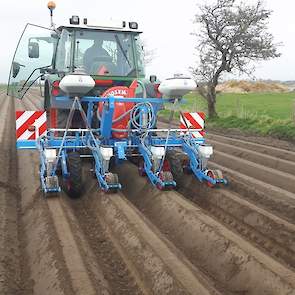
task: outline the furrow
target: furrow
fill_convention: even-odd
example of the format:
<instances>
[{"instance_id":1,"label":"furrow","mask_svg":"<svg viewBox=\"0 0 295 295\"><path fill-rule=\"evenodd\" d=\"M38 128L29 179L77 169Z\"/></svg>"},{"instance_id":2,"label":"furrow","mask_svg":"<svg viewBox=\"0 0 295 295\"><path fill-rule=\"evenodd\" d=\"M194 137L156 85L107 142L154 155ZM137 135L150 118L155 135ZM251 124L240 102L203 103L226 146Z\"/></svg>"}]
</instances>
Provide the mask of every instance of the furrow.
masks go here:
<instances>
[{"instance_id":1,"label":"furrow","mask_svg":"<svg viewBox=\"0 0 295 295\"><path fill-rule=\"evenodd\" d=\"M293 193L295 193L295 176L288 173L282 172L275 169L258 164L240 158L226 153L215 150L214 157L213 155L212 161L216 162L221 165L227 167L236 171L247 175L262 181Z\"/></svg>"},{"instance_id":2,"label":"furrow","mask_svg":"<svg viewBox=\"0 0 295 295\"><path fill-rule=\"evenodd\" d=\"M243 148L228 144L220 142L213 140L209 140L208 143L212 144L216 150L225 153L256 163L258 163L266 167L270 167L270 168L291 174L295 175L295 163L289 160L285 160L275 157L263 154L259 152L248 150L250 149Z\"/></svg>"},{"instance_id":3,"label":"furrow","mask_svg":"<svg viewBox=\"0 0 295 295\"><path fill-rule=\"evenodd\" d=\"M292 294L295 286L295 272L269 256L236 233L230 230L204 212L201 208L185 199L176 192L161 193L151 187L143 178L141 182L136 181L136 187L134 184L134 178L138 176L135 168L128 167L128 178L124 178L124 172L127 168L123 167L118 170L125 188L124 194L164 233L180 249L184 252L192 263L214 278L217 282L227 288L227 292L244 292L248 294Z\"/></svg>"},{"instance_id":4,"label":"furrow","mask_svg":"<svg viewBox=\"0 0 295 295\"><path fill-rule=\"evenodd\" d=\"M180 188L180 192L186 197L192 200L200 206L212 216L232 229L271 255L276 259L280 259L284 263L289 266L295 267L295 225L260 207L248 201L242 196L227 189L213 189L207 188L204 184L200 184L194 177L187 175L177 180Z\"/></svg>"},{"instance_id":5,"label":"furrow","mask_svg":"<svg viewBox=\"0 0 295 295\"><path fill-rule=\"evenodd\" d=\"M131 205L123 195L108 195L95 193L88 196L87 202L93 213L100 217L110 238L127 265L129 266L131 272L136 279L137 283L146 294L224 294L216 289L213 283L201 273L170 243L163 236L138 210Z\"/></svg>"},{"instance_id":6,"label":"furrow","mask_svg":"<svg viewBox=\"0 0 295 295\"><path fill-rule=\"evenodd\" d=\"M1 169L0 176L0 249L1 253L0 270L0 294L16 294L20 290L24 290L27 288L22 283L22 274L21 267L23 259L23 253L20 244L19 215L19 192L17 184L17 170L16 153L13 136L14 132L14 116L13 114L14 110L13 101L3 93L1 95L1 106L0 141L0 165Z\"/></svg>"},{"instance_id":7,"label":"furrow","mask_svg":"<svg viewBox=\"0 0 295 295\"><path fill-rule=\"evenodd\" d=\"M292 223L294 223L295 217L295 194L270 184L264 182L252 177L223 166L213 162L209 163L211 168L219 169L231 180L229 185L230 189L241 195L245 198L249 200L263 208L277 215L278 215Z\"/></svg>"},{"instance_id":8,"label":"furrow","mask_svg":"<svg viewBox=\"0 0 295 295\"><path fill-rule=\"evenodd\" d=\"M231 137L224 136L209 132L206 136L209 139L224 143L229 144L258 152L262 154L264 154L286 160L294 162L295 160L295 152L290 150L285 149L272 146L263 144L256 143L249 141L238 139Z\"/></svg>"}]
</instances>

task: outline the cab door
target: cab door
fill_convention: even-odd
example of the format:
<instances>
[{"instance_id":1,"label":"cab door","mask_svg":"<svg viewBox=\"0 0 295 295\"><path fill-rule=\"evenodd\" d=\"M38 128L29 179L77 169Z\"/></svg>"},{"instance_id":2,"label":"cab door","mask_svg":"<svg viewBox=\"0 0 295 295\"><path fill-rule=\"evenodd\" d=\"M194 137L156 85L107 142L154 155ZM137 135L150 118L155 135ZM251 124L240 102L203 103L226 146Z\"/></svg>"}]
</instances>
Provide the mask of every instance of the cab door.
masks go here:
<instances>
[{"instance_id":1,"label":"cab door","mask_svg":"<svg viewBox=\"0 0 295 295\"><path fill-rule=\"evenodd\" d=\"M18 98L22 98L29 88L34 87L38 88L39 84L41 83L39 78L42 76L42 71L52 67L55 50L58 38L58 36L56 32L46 28L35 25L27 24L22 34L17 46L13 59L10 71L7 94Z\"/></svg>"}]
</instances>

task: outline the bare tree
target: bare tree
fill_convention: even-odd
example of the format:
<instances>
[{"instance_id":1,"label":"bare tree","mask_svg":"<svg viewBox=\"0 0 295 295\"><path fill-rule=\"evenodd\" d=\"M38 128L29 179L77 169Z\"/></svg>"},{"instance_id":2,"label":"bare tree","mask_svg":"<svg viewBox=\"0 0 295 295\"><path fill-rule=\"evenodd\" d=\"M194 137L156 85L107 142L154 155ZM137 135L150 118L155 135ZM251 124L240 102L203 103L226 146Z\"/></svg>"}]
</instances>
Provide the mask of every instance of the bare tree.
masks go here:
<instances>
[{"instance_id":1,"label":"bare tree","mask_svg":"<svg viewBox=\"0 0 295 295\"><path fill-rule=\"evenodd\" d=\"M147 44L147 42L145 39L142 43L143 49L144 59L143 57L144 65L146 66L150 64L153 60L154 59L156 54L156 50L154 49L149 48Z\"/></svg>"},{"instance_id":2,"label":"bare tree","mask_svg":"<svg viewBox=\"0 0 295 295\"><path fill-rule=\"evenodd\" d=\"M246 4L245 2L233 0L215 0L214 4L203 4L199 6L199 12L195 17L195 23L199 24L200 30L196 33L192 33L197 37L198 45L196 48L199 52L199 64L195 67L191 69L194 76L199 83L199 91L203 98L207 99L209 117L217 117L216 106L216 86L224 73L231 73L235 72L251 74L255 68L254 62L270 59L281 56L277 51L278 44L273 43L273 36L268 31L268 21L271 14L271 11L264 8L262 1L258 0L257 4Z\"/></svg>"}]
</instances>

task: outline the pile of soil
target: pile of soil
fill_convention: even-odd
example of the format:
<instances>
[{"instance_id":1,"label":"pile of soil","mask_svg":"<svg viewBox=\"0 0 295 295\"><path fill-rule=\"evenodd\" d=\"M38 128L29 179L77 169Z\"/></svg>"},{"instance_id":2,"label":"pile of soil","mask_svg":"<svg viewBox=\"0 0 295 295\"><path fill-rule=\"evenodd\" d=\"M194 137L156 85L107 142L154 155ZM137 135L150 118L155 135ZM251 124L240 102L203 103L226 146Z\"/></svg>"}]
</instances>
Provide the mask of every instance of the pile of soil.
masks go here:
<instances>
[{"instance_id":1,"label":"pile of soil","mask_svg":"<svg viewBox=\"0 0 295 295\"><path fill-rule=\"evenodd\" d=\"M217 86L216 90L219 92L228 93L244 93L255 92L253 93L262 92L273 92L280 93L287 92L290 90L287 86L277 82L252 81L247 81L243 80L241 81L231 80L233 81L228 81L221 84Z\"/></svg>"}]
</instances>

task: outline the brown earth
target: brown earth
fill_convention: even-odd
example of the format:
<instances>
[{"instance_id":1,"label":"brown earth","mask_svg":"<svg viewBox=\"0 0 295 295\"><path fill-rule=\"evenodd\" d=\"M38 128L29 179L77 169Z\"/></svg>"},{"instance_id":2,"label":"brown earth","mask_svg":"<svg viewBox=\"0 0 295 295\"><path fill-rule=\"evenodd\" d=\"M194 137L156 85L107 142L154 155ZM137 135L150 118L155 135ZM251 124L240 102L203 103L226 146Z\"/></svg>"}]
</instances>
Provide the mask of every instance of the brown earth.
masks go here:
<instances>
[{"instance_id":1,"label":"brown earth","mask_svg":"<svg viewBox=\"0 0 295 295\"><path fill-rule=\"evenodd\" d=\"M0 294L182 294L244 294L250 295L273 294L295 294L295 154L292 148L254 143L241 135L239 139L208 133L208 140L215 148L215 153L209 166L221 169L230 182L229 186L210 189L196 180L193 176L181 173L173 166L173 173L178 185L177 191L162 192L153 187L145 178L139 178L135 164L126 163L116 169L123 187L122 192L111 195L100 192L96 181L89 171L90 163L86 161L84 167L85 191L81 199L71 200L63 193L57 196L44 197L40 190L38 171L38 155L36 151L16 151L14 132L14 109L39 109L42 104L36 91L21 102L9 99L2 93L0 97L1 112L0 123L0 203ZM173 165L186 156L179 152L168 157Z\"/></svg>"},{"instance_id":2,"label":"brown earth","mask_svg":"<svg viewBox=\"0 0 295 295\"><path fill-rule=\"evenodd\" d=\"M247 93L252 92L256 93L261 92L275 92L279 93L284 92L288 92L289 90L288 86L285 85L277 82L252 81L247 81L243 80L241 81L231 80L233 81L229 81L219 84L216 89L218 92L229 93Z\"/></svg>"}]
</instances>

